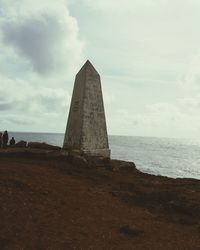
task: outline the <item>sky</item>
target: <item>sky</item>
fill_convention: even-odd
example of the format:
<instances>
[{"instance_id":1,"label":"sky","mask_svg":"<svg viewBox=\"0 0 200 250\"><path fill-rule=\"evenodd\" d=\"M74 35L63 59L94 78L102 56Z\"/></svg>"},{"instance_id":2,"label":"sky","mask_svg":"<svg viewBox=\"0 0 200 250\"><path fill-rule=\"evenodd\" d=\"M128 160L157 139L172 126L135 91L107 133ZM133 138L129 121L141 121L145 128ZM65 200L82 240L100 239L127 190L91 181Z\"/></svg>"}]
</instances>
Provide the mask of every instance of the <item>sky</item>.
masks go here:
<instances>
[{"instance_id":1,"label":"sky","mask_svg":"<svg viewBox=\"0 0 200 250\"><path fill-rule=\"evenodd\" d=\"M36 132L57 132L64 133L67 121L75 75L86 60L90 60L101 76L108 134L117 135L167 137L200 138L200 31L199 27L200 19L200 0L194 0L53 0L0 0L0 130Z\"/></svg>"}]
</instances>

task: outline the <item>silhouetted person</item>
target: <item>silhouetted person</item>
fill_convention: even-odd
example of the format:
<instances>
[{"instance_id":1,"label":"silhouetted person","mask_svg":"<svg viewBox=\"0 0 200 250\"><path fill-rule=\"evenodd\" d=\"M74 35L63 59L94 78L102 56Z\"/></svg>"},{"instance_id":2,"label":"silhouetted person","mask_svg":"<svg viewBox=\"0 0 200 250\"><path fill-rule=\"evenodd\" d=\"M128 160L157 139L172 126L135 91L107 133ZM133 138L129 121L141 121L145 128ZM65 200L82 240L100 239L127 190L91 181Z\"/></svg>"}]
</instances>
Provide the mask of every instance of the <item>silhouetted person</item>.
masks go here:
<instances>
[{"instance_id":1,"label":"silhouetted person","mask_svg":"<svg viewBox=\"0 0 200 250\"><path fill-rule=\"evenodd\" d=\"M6 147L8 143L8 133L6 130L3 134L2 138L3 140L3 147Z\"/></svg>"},{"instance_id":2,"label":"silhouetted person","mask_svg":"<svg viewBox=\"0 0 200 250\"><path fill-rule=\"evenodd\" d=\"M1 148L3 143L2 138L2 133L0 131L0 148Z\"/></svg>"},{"instance_id":3,"label":"silhouetted person","mask_svg":"<svg viewBox=\"0 0 200 250\"><path fill-rule=\"evenodd\" d=\"M12 146L15 145L15 140L13 136L9 143L11 147Z\"/></svg>"}]
</instances>

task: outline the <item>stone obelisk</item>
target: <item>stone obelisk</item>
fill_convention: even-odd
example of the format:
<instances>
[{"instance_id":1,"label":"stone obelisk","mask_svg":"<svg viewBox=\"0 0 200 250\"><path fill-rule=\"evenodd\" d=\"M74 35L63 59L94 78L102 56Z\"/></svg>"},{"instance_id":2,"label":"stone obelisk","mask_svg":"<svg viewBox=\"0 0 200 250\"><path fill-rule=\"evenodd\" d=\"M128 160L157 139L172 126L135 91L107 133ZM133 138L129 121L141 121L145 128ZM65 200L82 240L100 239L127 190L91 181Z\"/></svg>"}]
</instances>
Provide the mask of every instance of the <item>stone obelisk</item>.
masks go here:
<instances>
[{"instance_id":1,"label":"stone obelisk","mask_svg":"<svg viewBox=\"0 0 200 250\"><path fill-rule=\"evenodd\" d=\"M63 149L71 152L93 156L108 158L110 158L110 151L109 149L107 132L105 116L103 100L100 76L88 59L76 76L73 92L69 114L68 119L64 140Z\"/></svg>"}]
</instances>

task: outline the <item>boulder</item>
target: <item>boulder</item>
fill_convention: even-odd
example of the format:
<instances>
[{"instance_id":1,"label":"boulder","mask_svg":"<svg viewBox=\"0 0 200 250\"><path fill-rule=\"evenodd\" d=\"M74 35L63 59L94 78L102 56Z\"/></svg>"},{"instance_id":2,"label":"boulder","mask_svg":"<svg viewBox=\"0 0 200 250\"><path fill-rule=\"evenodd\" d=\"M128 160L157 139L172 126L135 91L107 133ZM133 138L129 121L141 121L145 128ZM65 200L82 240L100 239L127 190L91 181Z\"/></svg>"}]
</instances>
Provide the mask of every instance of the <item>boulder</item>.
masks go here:
<instances>
[{"instance_id":1,"label":"boulder","mask_svg":"<svg viewBox=\"0 0 200 250\"><path fill-rule=\"evenodd\" d=\"M52 145L42 142L43 143L37 142L29 142L28 144L28 148L42 149L51 150L60 150L61 148L57 146Z\"/></svg>"},{"instance_id":2,"label":"boulder","mask_svg":"<svg viewBox=\"0 0 200 250\"><path fill-rule=\"evenodd\" d=\"M120 171L131 171L136 169L136 167L134 163L133 162L129 162L120 160L110 160L110 166L111 170L115 172Z\"/></svg>"},{"instance_id":3,"label":"boulder","mask_svg":"<svg viewBox=\"0 0 200 250\"><path fill-rule=\"evenodd\" d=\"M94 167L109 167L110 165L110 159L108 158L103 157L91 156L85 156L85 160L86 159L89 166Z\"/></svg>"},{"instance_id":4,"label":"boulder","mask_svg":"<svg viewBox=\"0 0 200 250\"><path fill-rule=\"evenodd\" d=\"M27 142L22 140L18 142L14 145L11 147L25 148L27 147Z\"/></svg>"},{"instance_id":5,"label":"boulder","mask_svg":"<svg viewBox=\"0 0 200 250\"><path fill-rule=\"evenodd\" d=\"M84 156L76 154L69 154L68 157L68 161L72 163L74 165L80 166L89 167L88 163Z\"/></svg>"}]
</instances>

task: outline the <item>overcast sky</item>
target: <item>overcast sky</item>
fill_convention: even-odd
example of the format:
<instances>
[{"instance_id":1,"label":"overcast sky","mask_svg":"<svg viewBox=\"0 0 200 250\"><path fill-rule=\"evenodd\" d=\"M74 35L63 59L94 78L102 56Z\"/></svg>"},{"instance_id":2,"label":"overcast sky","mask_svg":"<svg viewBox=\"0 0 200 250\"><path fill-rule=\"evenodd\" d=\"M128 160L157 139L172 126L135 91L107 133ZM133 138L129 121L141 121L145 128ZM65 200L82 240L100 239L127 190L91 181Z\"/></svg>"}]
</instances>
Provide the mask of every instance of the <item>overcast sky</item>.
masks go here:
<instances>
[{"instance_id":1,"label":"overcast sky","mask_svg":"<svg viewBox=\"0 0 200 250\"><path fill-rule=\"evenodd\" d=\"M75 75L87 59L91 61L101 76L108 131L109 134L123 135L177 137L195 137L200 138L200 31L199 27L200 19L200 0L194 0L67 0L0 0L0 130L44 132L64 132L66 125Z\"/></svg>"}]
</instances>

